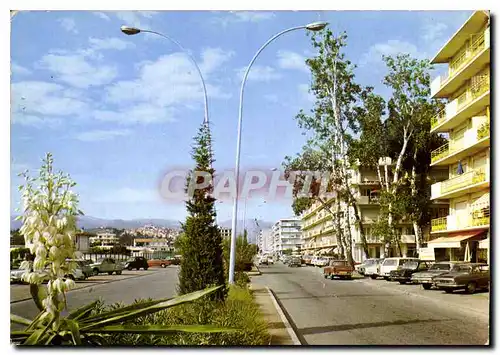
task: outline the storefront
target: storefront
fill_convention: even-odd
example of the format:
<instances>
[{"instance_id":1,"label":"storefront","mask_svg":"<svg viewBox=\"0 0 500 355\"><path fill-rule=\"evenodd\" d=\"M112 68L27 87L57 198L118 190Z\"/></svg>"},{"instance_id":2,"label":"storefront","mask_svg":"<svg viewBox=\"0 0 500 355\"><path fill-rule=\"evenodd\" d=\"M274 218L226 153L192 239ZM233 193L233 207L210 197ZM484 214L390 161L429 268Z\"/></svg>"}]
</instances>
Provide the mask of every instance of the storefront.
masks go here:
<instances>
[{"instance_id":1,"label":"storefront","mask_svg":"<svg viewBox=\"0 0 500 355\"><path fill-rule=\"evenodd\" d=\"M479 262L485 262L484 257L481 247L485 243L479 244L486 239L486 231L482 231L475 231L451 234L445 237L440 237L428 242L428 248L434 249L435 261L456 261Z\"/></svg>"}]
</instances>

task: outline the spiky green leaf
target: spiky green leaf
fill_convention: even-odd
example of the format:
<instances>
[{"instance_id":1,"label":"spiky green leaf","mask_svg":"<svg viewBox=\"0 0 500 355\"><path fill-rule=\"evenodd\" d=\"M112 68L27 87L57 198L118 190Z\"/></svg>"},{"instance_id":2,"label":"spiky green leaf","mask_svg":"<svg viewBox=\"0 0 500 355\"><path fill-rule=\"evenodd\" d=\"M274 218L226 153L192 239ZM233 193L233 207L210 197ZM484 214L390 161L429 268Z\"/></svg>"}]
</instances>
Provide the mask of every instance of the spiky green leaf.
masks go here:
<instances>
[{"instance_id":1,"label":"spiky green leaf","mask_svg":"<svg viewBox=\"0 0 500 355\"><path fill-rule=\"evenodd\" d=\"M168 335L180 333L212 333L231 332L238 331L237 329L229 328L225 328L209 325L115 325L111 326L107 326L102 328L96 328L92 330L93 332L108 333L126 333L156 335Z\"/></svg>"},{"instance_id":2,"label":"spiky green leaf","mask_svg":"<svg viewBox=\"0 0 500 355\"><path fill-rule=\"evenodd\" d=\"M10 319L12 323L15 323L23 325L30 326L32 322L32 320L19 316L18 316L14 314L10 314Z\"/></svg>"}]
</instances>

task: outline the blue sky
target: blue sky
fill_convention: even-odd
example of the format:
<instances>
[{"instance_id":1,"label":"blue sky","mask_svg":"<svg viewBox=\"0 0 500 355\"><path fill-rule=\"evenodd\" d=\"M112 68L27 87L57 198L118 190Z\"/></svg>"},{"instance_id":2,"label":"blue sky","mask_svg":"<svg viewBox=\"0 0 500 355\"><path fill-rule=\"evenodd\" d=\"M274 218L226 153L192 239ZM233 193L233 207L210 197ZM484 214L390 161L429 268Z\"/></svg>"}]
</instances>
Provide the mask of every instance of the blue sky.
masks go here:
<instances>
[{"instance_id":1,"label":"blue sky","mask_svg":"<svg viewBox=\"0 0 500 355\"><path fill-rule=\"evenodd\" d=\"M385 72L381 54L409 53L420 58L431 58L472 12L466 11L340 11L212 12L164 11L112 12L64 11L59 12L20 12L13 18L11 40L11 212L18 206L19 196L17 185L21 182L16 174L25 169L37 169L45 152L52 151L57 168L69 173L77 183L82 208L86 215L104 218L163 218L181 220L186 216L184 204L163 201L159 195L158 184L165 172L179 167L190 168L193 164L189 154L192 139L203 119L203 94L195 68L173 43L152 35L124 36L119 29L123 23L165 33L189 49L199 64L206 80L217 170L230 169L234 166L239 92L241 73L256 51L269 37L286 28L320 20L329 22L335 32L348 31L347 56L357 65L356 78L360 84L375 86L377 92L385 96L389 94L380 82ZM308 110L313 102L306 90L311 78L303 60L313 53L309 38L301 30L287 34L266 48L252 68L246 87L241 162L241 167L279 167L284 157L299 152L305 140L294 119L300 108ZM283 200L262 204L262 200L249 200L245 217L271 221L292 215L291 201ZM219 204L219 221L231 219L230 203Z\"/></svg>"}]
</instances>

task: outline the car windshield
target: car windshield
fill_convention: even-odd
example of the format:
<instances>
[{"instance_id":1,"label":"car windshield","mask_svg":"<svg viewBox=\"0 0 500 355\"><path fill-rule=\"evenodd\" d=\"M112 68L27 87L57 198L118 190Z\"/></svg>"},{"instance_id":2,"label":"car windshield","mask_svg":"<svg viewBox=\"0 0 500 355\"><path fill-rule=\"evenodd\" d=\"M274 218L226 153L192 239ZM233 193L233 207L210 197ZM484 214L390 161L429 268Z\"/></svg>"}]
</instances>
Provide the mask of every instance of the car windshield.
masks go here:
<instances>
[{"instance_id":1,"label":"car windshield","mask_svg":"<svg viewBox=\"0 0 500 355\"><path fill-rule=\"evenodd\" d=\"M386 259L383 264L385 266L393 266L397 265L397 260L395 259Z\"/></svg>"},{"instance_id":2,"label":"car windshield","mask_svg":"<svg viewBox=\"0 0 500 355\"><path fill-rule=\"evenodd\" d=\"M405 263L404 263L402 267L404 269L408 269L412 270L417 269L419 265L418 262L414 261L409 261Z\"/></svg>"},{"instance_id":3,"label":"car windshield","mask_svg":"<svg viewBox=\"0 0 500 355\"><path fill-rule=\"evenodd\" d=\"M455 265L452 270L452 271L457 272L469 272L471 271L471 267L467 265Z\"/></svg>"},{"instance_id":4,"label":"car windshield","mask_svg":"<svg viewBox=\"0 0 500 355\"><path fill-rule=\"evenodd\" d=\"M103 263L105 259L103 258L101 259L97 259L96 263Z\"/></svg>"},{"instance_id":5,"label":"car windshield","mask_svg":"<svg viewBox=\"0 0 500 355\"><path fill-rule=\"evenodd\" d=\"M428 269L431 270L446 271L450 270L450 264L441 263L437 263L433 265Z\"/></svg>"},{"instance_id":6,"label":"car windshield","mask_svg":"<svg viewBox=\"0 0 500 355\"><path fill-rule=\"evenodd\" d=\"M135 258L131 258L127 259L127 262L131 262L135 261Z\"/></svg>"}]
</instances>

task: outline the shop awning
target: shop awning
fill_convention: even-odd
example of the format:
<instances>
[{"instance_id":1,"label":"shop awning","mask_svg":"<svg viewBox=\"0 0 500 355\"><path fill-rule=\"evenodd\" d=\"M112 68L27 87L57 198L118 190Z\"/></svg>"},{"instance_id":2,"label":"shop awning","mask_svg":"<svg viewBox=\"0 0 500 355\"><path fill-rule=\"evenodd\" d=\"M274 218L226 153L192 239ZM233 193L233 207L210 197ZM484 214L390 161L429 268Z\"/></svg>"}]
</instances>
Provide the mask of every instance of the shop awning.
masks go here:
<instances>
[{"instance_id":1,"label":"shop awning","mask_svg":"<svg viewBox=\"0 0 500 355\"><path fill-rule=\"evenodd\" d=\"M461 248L461 242L475 237L480 235L484 233L484 230L479 232L474 232L464 233L459 235L444 237L437 238L428 242L428 246L434 248Z\"/></svg>"}]
</instances>

